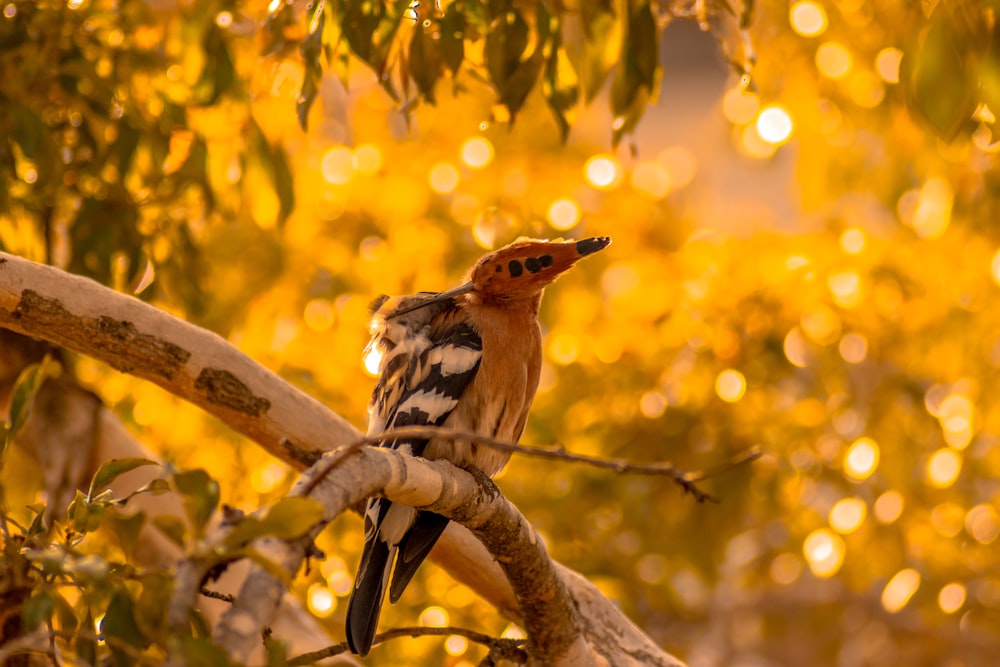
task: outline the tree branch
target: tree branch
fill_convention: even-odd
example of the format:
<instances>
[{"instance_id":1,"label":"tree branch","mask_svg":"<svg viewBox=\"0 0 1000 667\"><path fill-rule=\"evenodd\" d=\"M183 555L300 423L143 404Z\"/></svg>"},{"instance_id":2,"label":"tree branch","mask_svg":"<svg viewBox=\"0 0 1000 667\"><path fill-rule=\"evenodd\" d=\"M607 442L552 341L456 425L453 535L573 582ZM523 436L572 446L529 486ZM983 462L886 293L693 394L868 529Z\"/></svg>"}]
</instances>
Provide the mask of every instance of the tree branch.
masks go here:
<instances>
[{"instance_id":1,"label":"tree branch","mask_svg":"<svg viewBox=\"0 0 1000 667\"><path fill-rule=\"evenodd\" d=\"M116 368L147 379L209 412L299 470L312 462L311 452L346 445L362 437L350 424L230 346L222 338L181 321L134 298L111 291L95 282L0 252L0 327L37 337L104 361ZM470 475L443 462L416 461L386 450L363 448L349 458L407 473L408 483L392 491L401 502L432 509L475 527L491 552L503 560L506 574L515 584L516 598L482 545L452 524L432 554L450 570L461 565L457 578L487 596L487 600L511 617L523 616L533 649L538 651L544 665L547 658L562 656L563 664L668 665L681 664L653 644L585 580L549 560L535 532L491 485L481 485ZM252 619L251 642L257 642L260 628L250 607L259 606L271 610L284 588L280 581L254 575L248 579L241 594L216 633L241 635ZM361 482L349 491L331 483L346 474L340 469L314 491L327 494L332 486L354 503L384 485L370 483L373 469L360 464ZM272 544L256 544L289 572L296 572L306 551L272 539ZM540 554L538 569L505 560L524 543L535 546ZM178 594L194 604L202 577L181 577ZM452 506L458 487L478 501ZM571 622L545 626L568 605ZM443 480L464 480L456 487L440 484ZM393 480L393 473L384 471L377 479ZM351 504L340 502L340 511Z\"/></svg>"}]
</instances>

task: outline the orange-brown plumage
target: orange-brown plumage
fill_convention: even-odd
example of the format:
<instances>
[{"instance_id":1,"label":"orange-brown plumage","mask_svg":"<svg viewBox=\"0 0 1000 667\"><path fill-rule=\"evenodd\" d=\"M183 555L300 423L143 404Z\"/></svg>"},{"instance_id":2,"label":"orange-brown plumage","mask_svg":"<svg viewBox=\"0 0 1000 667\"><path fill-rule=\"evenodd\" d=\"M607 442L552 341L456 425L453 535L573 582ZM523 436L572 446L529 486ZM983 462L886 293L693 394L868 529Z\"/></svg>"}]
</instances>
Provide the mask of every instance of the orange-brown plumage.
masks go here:
<instances>
[{"instance_id":1,"label":"orange-brown plumage","mask_svg":"<svg viewBox=\"0 0 1000 667\"><path fill-rule=\"evenodd\" d=\"M541 370L541 336L537 315L543 289L580 259L611 244L608 237L576 241L521 240L482 257L472 269L467 283L450 291L381 299L374 304L371 346L381 354L379 379L371 398L369 434L378 434L393 428L413 424L442 426L457 431L471 432L515 443L523 432ZM370 649L386 587L394 603L447 524L446 518L374 498L369 502L365 520L366 532L365 547L347 612L347 639L352 651L365 655ZM446 459L463 468L473 467L492 477L510 459L508 452L466 441L443 438L419 439L389 439L380 444L432 459Z\"/></svg>"}]
</instances>

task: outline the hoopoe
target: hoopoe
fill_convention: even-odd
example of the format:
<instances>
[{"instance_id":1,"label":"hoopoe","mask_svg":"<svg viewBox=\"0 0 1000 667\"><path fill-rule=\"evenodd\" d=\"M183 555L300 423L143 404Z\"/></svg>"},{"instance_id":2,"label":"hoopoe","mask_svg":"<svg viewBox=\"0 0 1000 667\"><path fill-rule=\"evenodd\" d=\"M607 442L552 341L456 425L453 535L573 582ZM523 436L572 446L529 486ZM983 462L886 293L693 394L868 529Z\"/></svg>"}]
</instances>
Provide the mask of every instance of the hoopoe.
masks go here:
<instances>
[{"instance_id":1,"label":"hoopoe","mask_svg":"<svg viewBox=\"0 0 1000 667\"><path fill-rule=\"evenodd\" d=\"M524 430L528 411L538 385L541 365L541 335L537 317L543 289L581 258L602 250L612 242L607 236L575 241L521 240L482 257L472 269L467 283L446 292L377 299L373 304L372 337L369 349L381 354L378 379L370 403L369 436L406 425L433 425L516 443ZM370 652L387 584L391 603L396 601L449 522L443 516L395 504L384 498L370 498L366 509L364 549L346 615L346 638L352 651L363 656ZM391 439L380 444L430 459L446 459L463 468L473 467L491 477L505 465L511 453L459 439Z\"/></svg>"}]
</instances>

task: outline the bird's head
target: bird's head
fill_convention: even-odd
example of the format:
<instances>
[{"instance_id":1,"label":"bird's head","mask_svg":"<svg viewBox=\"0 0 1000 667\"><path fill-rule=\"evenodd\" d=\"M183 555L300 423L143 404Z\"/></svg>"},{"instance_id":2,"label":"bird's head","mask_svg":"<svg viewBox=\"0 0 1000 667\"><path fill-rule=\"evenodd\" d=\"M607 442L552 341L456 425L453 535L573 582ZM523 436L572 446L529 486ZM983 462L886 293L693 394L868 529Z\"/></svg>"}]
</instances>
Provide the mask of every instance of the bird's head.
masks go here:
<instances>
[{"instance_id":1,"label":"bird's head","mask_svg":"<svg viewBox=\"0 0 1000 667\"><path fill-rule=\"evenodd\" d=\"M499 303L535 299L543 289L582 258L606 248L611 242L610 237L594 237L576 241L520 239L509 245L483 256L470 271L468 282L460 286L395 310L386 318L393 318L420 308L465 295L481 303Z\"/></svg>"},{"instance_id":2,"label":"bird's head","mask_svg":"<svg viewBox=\"0 0 1000 667\"><path fill-rule=\"evenodd\" d=\"M468 290L478 295L483 301L504 301L534 297L580 259L603 249L611 243L610 237L597 237L576 241L553 241L522 239L482 257L471 270Z\"/></svg>"}]
</instances>

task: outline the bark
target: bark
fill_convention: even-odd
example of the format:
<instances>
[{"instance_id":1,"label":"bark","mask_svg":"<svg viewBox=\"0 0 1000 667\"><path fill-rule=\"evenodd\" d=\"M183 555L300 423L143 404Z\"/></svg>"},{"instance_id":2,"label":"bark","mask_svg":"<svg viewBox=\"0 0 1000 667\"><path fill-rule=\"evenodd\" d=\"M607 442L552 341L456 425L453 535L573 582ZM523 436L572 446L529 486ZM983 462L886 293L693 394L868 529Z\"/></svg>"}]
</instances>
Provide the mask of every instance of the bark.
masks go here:
<instances>
[{"instance_id":1,"label":"bark","mask_svg":"<svg viewBox=\"0 0 1000 667\"><path fill-rule=\"evenodd\" d=\"M151 381L211 413L282 460L301 470L314 461L316 452L353 443L361 434L344 420L230 346L224 339L181 321L145 303L82 278L0 252L0 326L54 343L104 361L120 370ZM311 491L338 499L328 506L327 520L369 494L379 491L398 501L439 511L470 527L480 542L473 546L468 535L453 524L431 555L460 581L471 586L504 613L524 622L536 664L681 665L677 660L659 649L583 577L551 561L532 528L492 485L442 462L427 462L388 451L361 448ZM275 606L252 610L264 598L242 595L216 628L216 637L241 656L246 635L258 640L260 627L271 620ZM270 552L293 574L297 570L305 548L273 541L257 546ZM244 584L274 602L283 591L254 573ZM190 587L180 587L174 603L194 604ZM304 475L299 488L303 489L327 458ZM514 586L505 587L500 570Z\"/></svg>"}]
</instances>

